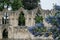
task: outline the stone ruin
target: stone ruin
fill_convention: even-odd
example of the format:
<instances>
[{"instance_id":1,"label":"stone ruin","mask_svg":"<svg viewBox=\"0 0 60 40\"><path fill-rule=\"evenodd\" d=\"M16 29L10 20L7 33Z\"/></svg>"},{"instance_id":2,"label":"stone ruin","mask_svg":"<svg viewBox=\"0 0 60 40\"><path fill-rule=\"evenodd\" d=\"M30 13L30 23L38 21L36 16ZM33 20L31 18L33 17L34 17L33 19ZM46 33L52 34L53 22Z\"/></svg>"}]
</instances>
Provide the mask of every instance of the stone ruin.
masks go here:
<instances>
[{"instance_id":1,"label":"stone ruin","mask_svg":"<svg viewBox=\"0 0 60 40\"><path fill-rule=\"evenodd\" d=\"M42 8L37 7L36 9L30 10L26 10L23 8L18 9L20 10L14 11L9 11L6 9L5 9L2 11L0 11L0 39L4 38L6 36L8 37L6 38L13 39L30 39L30 40L38 38L39 39L41 37L35 37L30 33L29 32L27 29L29 27L35 25L35 20L34 19L38 9L40 10L42 14L41 14L43 17L44 18L48 15L52 15L52 12L48 10L47 11L40 9ZM18 23L18 19L19 15L22 11L24 13L25 21L25 25L23 26L19 26ZM51 27L53 25L51 25L46 22L45 23L45 18L43 21L44 25L48 28ZM6 21L8 21L5 25L4 23L6 22L3 23L4 20L2 19L6 17L5 16L6 16L8 20ZM6 33L6 35L4 37L4 33ZM44 38L46 39L45 36ZM48 39L50 38L49 36ZM44 40L43 37L42 39ZM7 13L7 17L6 15ZM52 40L52 38L50 39ZM49 26L50 27L48 27L48 26Z\"/></svg>"}]
</instances>

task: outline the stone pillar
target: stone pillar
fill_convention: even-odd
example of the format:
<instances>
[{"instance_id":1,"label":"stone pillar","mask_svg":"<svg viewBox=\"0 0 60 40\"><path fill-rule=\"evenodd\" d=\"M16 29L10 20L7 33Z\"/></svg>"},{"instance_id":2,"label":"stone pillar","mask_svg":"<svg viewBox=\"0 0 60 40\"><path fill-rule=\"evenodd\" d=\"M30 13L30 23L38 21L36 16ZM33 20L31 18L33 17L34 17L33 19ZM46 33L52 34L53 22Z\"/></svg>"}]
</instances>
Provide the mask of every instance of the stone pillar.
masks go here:
<instances>
[{"instance_id":1,"label":"stone pillar","mask_svg":"<svg viewBox=\"0 0 60 40\"><path fill-rule=\"evenodd\" d=\"M35 25L35 18L34 20L35 16L35 15L33 11L32 12L31 22L31 26Z\"/></svg>"},{"instance_id":2,"label":"stone pillar","mask_svg":"<svg viewBox=\"0 0 60 40\"><path fill-rule=\"evenodd\" d=\"M33 11L29 11L31 12L27 14L26 17L26 26L33 26L35 24L34 17L34 12Z\"/></svg>"},{"instance_id":3,"label":"stone pillar","mask_svg":"<svg viewBox=\"0 0 60 40\"><path fill-rule=\"evenodd\" d=\"M0 24L2 24L2 15L0 15Z\"/></svg>"},{"instance_id":4,"label":"stone pillar","mask_svg":"<svg viewBox=\"0 0 60 40\"><path fill-rule=\"evenodd\" d=\"M0 28L0 39L2 39L2 32Z\"/></svg>"},{"instance_id":5,"label":"stone pillar","mask_svg":"<svg viewBox=\"0 0 60 40\"><path fill-rule=\"evenodd\" d=\"M18 26L18 21L16 13L12 13L12 15L10 17L10 25L13 26Z\"/></svg>"},{"instance_id":6,"label":"stone pillar","mask_svg":"<svg viewBox=\"0 0 60 40\"><path fill-rule=\"evenodd\" d=\"M8 31L8 38L11 39L12 39L14 34L13 31L13 27L11 26L9 26Z\"/></svg>"}]
</instances>

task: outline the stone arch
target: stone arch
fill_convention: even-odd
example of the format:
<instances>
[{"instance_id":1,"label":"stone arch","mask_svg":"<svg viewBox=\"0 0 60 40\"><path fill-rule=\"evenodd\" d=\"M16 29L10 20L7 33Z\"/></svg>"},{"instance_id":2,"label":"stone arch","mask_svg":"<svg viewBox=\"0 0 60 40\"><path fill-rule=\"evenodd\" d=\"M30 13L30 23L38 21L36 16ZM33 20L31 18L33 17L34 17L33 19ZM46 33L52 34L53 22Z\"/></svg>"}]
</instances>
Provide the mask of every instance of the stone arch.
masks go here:
<instances>
[{"instance_id":1,"label":"stone arch","mask_svg":"<svg viewBox=\"0 0 60 40\"><path fill-rule=\"evenodd\" d=\"M2 38L8 38L8 30L5 28L2 32Z\"/></svg>"},{"instance_id":2,"label":"stone arch","mask_svg":"<svg viewBox=\"0 0 60 40\"><path fill-rule=\"evenodd\" d=\"M23 11L21 11L18 18L18 25L21 26L25 26L25 13L24 15Z\"/></svg>"}]
</instances>

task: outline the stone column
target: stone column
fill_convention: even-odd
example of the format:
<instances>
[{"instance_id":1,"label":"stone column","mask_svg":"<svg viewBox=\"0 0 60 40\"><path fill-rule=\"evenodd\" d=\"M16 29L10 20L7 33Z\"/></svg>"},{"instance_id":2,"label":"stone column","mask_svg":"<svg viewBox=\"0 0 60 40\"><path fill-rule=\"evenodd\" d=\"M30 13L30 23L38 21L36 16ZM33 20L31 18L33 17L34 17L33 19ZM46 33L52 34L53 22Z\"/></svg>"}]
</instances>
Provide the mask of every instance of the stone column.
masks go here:
<instances>
[{"instance_id":1,"label":"stone column","mask_svg":"<svg viewBox=\"0 0 60 40\"><path fill-rule=\"evenodd\" d=\"M9 26L8 31L8 37L9 39L13 39L13 33L14 35L13 31L13 27L11 26Z\"/></svg>"},{"instance_id":2,"label":"stone column","mask_svg":"<svg viewBox=\"0 0 60 40\"><path fill-rule=\"evenodd\" d=\"M2 39L2 32L0 28L0 39Z\"/></svg>"}]
</instances>

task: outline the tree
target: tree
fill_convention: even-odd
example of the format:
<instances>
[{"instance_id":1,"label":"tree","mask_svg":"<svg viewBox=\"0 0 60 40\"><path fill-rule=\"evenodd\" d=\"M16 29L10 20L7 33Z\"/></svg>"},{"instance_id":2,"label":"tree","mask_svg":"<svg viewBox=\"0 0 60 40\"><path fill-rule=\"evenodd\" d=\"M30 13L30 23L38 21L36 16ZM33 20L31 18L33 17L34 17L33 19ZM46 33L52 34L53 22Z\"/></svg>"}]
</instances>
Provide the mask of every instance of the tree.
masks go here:
<instances>
[{"instance_id":1,"label":"tree","mask_svg":"<svg viewBox=\"0 0 60 40\"><path fill-rule=\"evenodd\" d=\"M40 0L3 0L1 1L0 2L1 3L4 5L7 4L9 7L9 4L12 8L13 11L14 9L14 11L19 9L19 8L24 6L24 8L30 10L36 8L38 6L38 2L40 2ZM0 10L3 10L4 9L3 6L0 6ZM0 5L1 5L1 4L0 3Z\"/></svg>"},{"instance_id":2,"label":"tree","mask_svg":"<svg viewBox=\"0 0 60 40\"><path fill-rule=\"evenodd\" d=\"M29 32L33 34L31 35L38 36L42 36L46 31L46 27L44 27L44 25L41 21L39 24L38 22L35 26L29 27L28 28Z\"/></svg>"},{"instance_id":3,"label":"tree","mask_svg":"<svg viewBox=\"0 0 60 40\"><path fill-rule=\"evenodd\" d=\"M0 3L0 11L2 11L4 9L3 4L4 3Z\"/></svg>"},{"instance_id":4,"label":"tree","mask_svg":"<svg viewBox=\"0 0 60 40\"><path fill-rule=\"evenodd\" d=\"M23 0L22 2L24 6L24 8L30 10L36 8L38 6L38 2L40 2L40 0Z\"/></svg>"},{"instance_id":5,"label":"tree","mask_svg":"<svg viewBox=\"0 0 60 40\"><path fill-rule=\"evenodd\" d=\"M3 0L0 0L0 11L1 11L5 8L3 7L4 5Z\"/></svg>"},{"instance_id":6,"label":"tree","mask_svg":"<svg viewBox=\"0 0 60 40\"><path fill-rule=\"evenodd\" d=\"M3 10L4 9L4 5L11 6L13 11L17 10L21 7L23 6L21 1L23 0L3 0L1 1L0 2L0 10Z\"/></svg>"},{"instance_id":7,"label":"tree","mask_svg":"<svg viewBox=\"0 0 60 40\"><path fill-rule=\"evenodd\" d=\"M23 6L21 1L23 0L14 0L12 4L11 3L12 7L12 8L14 11L19 9L19 8Z\"/></svg>"}]
</instances>

